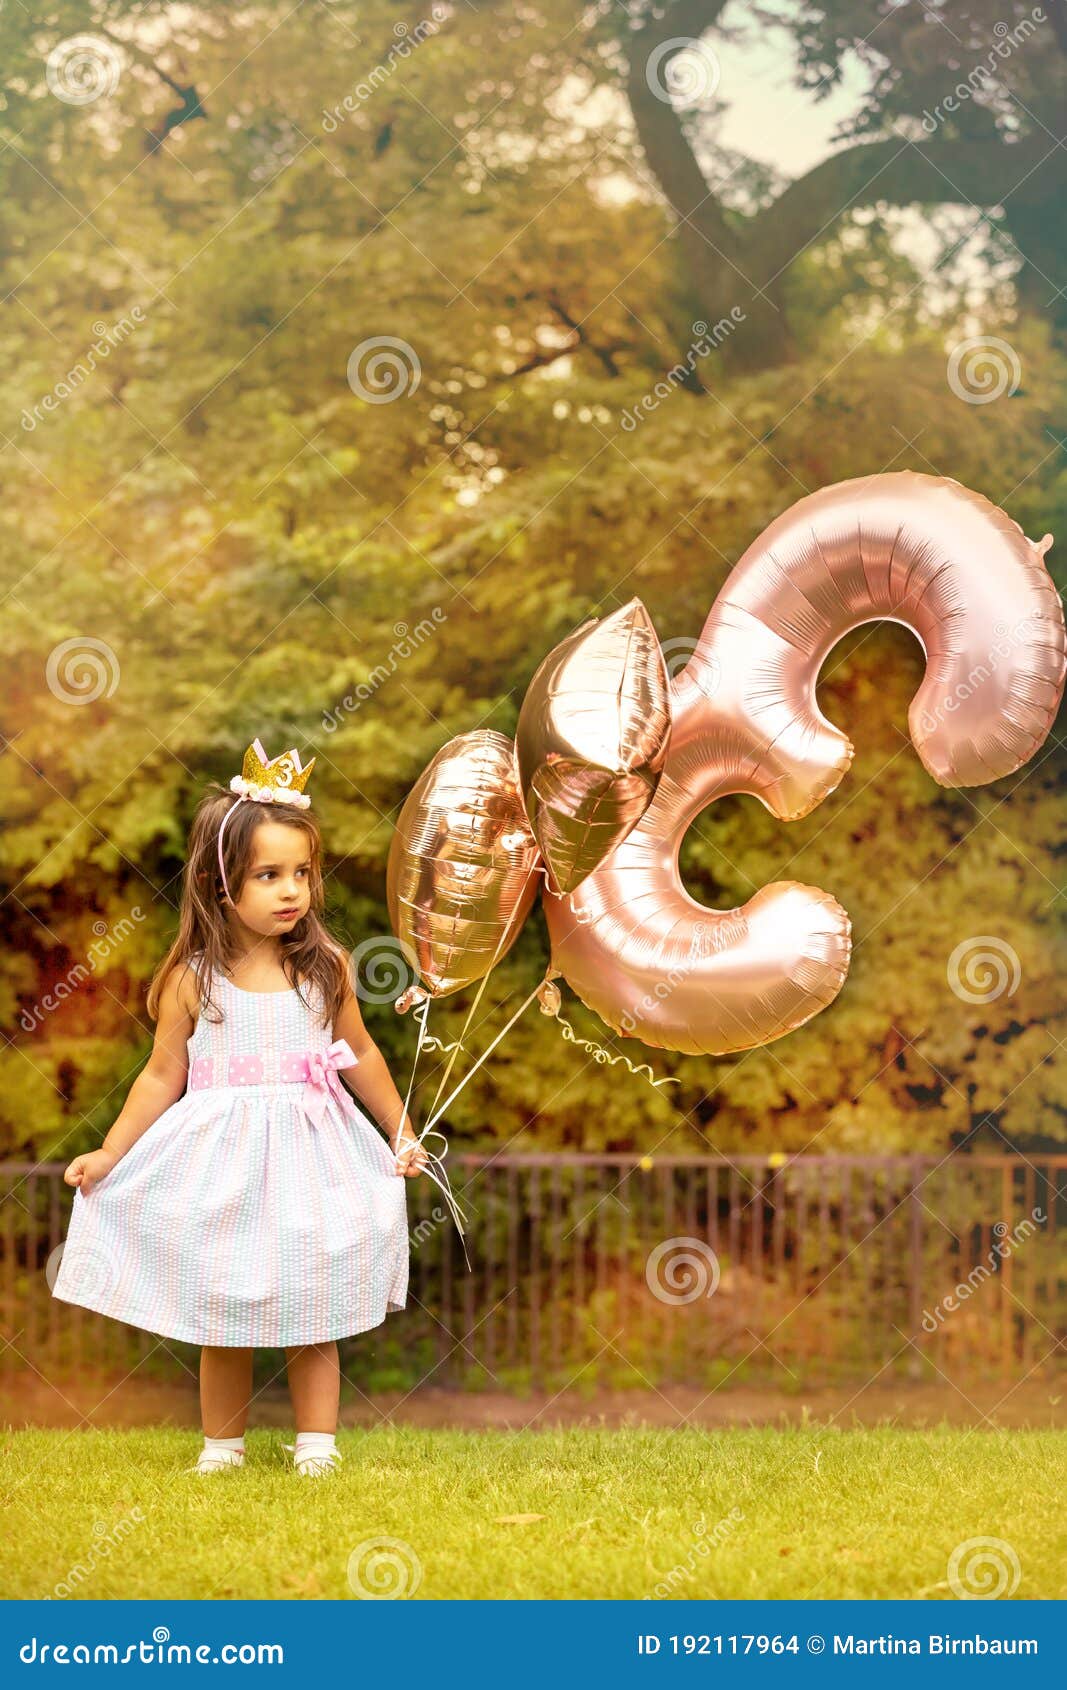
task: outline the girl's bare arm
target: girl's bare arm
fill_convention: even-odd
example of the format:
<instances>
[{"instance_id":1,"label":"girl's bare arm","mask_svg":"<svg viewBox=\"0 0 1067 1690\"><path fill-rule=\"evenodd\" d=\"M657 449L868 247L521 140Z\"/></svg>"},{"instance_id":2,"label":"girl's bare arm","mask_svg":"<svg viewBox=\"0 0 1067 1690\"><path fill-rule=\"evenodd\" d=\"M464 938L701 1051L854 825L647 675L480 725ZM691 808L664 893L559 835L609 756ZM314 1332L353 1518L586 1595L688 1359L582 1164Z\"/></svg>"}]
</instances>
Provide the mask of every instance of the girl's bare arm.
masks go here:
<instances>
[{"instance_id":1,"label":"girl's bare arm","mask_svg":"<svg viewBox=\"0 0 1067 1690\"><path fill-rule=\"evenodd\" d=\"M403 1152L405 1144L415 1147L402 1164L404 1173L417 1174L427 1164L425 1150L417 1141L409 1116L405 1113L403 1100L394 1082L382 1053L367 1031L354 993L350 991L346 997L342 1012L334 1019L333 1036L349 1043L357 1060L358 1066L338 1070L346 1083L365 1105L386 1133L393 1149Z\"/></svg>"},{"instance_id":2,"label":"girl's bare arm","mask_svg":"<svg viewBox=\"0 0 1067 1690\"><path fill-rule=\"evenodd\" d=\"M132 1085L120 1113L106 1135L100 1149L75 1158L64 1173L66 1183L81 1187L84 1193L118 1161L172 1104L183 1095L189 1075L186 1045L194 1030L192 974L175 968L163 986L153 1048L146 1065Z\"/></svg>"}]
</instances>

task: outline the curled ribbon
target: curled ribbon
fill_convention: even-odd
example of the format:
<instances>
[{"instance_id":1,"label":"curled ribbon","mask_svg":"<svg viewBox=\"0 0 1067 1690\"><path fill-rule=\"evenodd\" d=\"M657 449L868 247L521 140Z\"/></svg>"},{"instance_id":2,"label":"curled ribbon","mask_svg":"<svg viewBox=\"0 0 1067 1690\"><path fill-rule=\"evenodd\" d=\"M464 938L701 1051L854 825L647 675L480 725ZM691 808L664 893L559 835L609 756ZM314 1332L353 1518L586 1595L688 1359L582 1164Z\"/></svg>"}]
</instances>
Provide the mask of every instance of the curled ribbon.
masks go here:
<instances>
[{"instance_id":1,"label":"curled ribbon","mask_svg":"<svg viewBox=\"0 0 1067 1690\"><path fill-rule=\"evenodd\" d=\"M413 1019L420 1025L420 1049L430 1051L435 1049L445 1053L453 1051L461 1051L465 1049L461 1041L445 1042L430 1034L427 1027L427 1018L430 1007L430 1000L427 996L414 1010Z\"/></svg>"},{"instance_id":2,"label":"curled ribbon","mask_svg":"<svg viewBox=\"0 0 1067 1690\"><path fill-rule=\"evenodd\" d=\"M303 1110L311 1126L317 1127L321 1125L331 1091L342 1104L346 1095L337 1076L337 1070L357 1065L358 1060L346 1040L336 1040L327 1050L308 1051L306 1058L308 1071L307 1084L301 1099Z\"/></svg>"},{"instance_id":3,"label":"curled ribbon","mask_svg":"<svg viewBox=\"0 0 1067 1690\"><path fill-rule=\"evenodd\" d=\"M564 1039L590 1052L597 1063L614 1065L621 1061L635 1077L645 1074L653 1089L681 1082L675 1077L655 1078L651 1066L647 1064L634 1065L626 1055L621 1053L613 1055L602 1045L579 1036L561 1012L562 999L559 989L549 975L559 972L553 969L540 984L537 994L542 1013L557 1020Z\"/></svg>"}]
</instances>

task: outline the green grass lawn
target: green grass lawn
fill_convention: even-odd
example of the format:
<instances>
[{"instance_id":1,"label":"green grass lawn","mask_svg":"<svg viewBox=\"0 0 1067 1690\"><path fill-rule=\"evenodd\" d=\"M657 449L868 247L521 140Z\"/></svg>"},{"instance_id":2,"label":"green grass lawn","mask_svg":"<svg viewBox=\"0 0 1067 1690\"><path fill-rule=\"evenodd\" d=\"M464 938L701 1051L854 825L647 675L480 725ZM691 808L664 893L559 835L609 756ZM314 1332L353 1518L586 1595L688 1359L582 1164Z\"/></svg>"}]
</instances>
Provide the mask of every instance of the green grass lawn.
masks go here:
<instances>
[{"instance_id":1,"label":"green grass lawn","mask_svg":"<svg viewBox=\"0 0 1067 1690\"><path fill-rule=\"evenodd\" d=\"M1002 1540L990 1553L1009 1594L1021 1599L1067 1596L1067 1529L1059 1503L1067 1486L1067 1433L947 1428L843 1430L816 1426L794 1429L682 1430L577 1428L486 1433L394 1427L341 1432L342 1465L327 1479L303 1479L290 1470L278 1431L251 1430L243 1469L204 1478L188 1471L201 1444L198 1433L174 1430L5 1431L0 1476L7 1527L0 1556L7 1598L350 1598L355 1584L371 1591L400 1588L420 1598L958 1598L948 1571L954 1549L973 1537ZM965 1554L958 1580L972 1577Z\"/></svg>"}]
</instances>

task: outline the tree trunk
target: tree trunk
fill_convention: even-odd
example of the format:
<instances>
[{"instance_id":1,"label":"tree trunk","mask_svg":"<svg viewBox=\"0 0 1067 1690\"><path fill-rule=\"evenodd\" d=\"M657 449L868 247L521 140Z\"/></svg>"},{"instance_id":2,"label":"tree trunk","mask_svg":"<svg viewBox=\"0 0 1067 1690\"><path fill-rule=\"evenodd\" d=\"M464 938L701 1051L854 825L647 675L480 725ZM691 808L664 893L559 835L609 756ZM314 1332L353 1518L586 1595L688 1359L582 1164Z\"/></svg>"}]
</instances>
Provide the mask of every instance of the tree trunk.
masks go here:
<instances>
[{"instance_id":1,"label":"tree trunk","mask_svg":"<svg viewBox=\"0 0 1067 1690\"><path fill-rule=\"evenodd\" d=\"M627 91L635 126L650 170L679 222L679 242L699 314L710 326L729 318L733 308L735 326L721 341L720 351L728 367L739 370L775 367L796 356L785 305L789 269L805 250L825 238L850 211L883 203L892 205L962 203L984 208L1002 205L1023 262L1019 293L1060 321L1067 321L1067 298L1052 299L1065 276L1065 220L1056 213L1064 181L1065 150L1040 131L1011 143L1000 139L907 141L900 137L857 144L828 157L788 186L773 205L749 218L725 211L703 178L679 116L667 96L667 72L674 56L715 24L727 0L680 0L629 38Z\"/></svg>"},{"instance_id":2,"label":"tree trunk","mask_svg":"<svg viewBox=\"0 0 1067 1690\"><path fill-rule=\"evenodd\" d=\"M1058 328L1067 328L1067 215L1061 190L1058 212L1054 201L1050 201L1044 179L1047 170L1043 166L1016 192L1005 201L1003 225L1023 263L1015 281L1021 306L1047 318ZM1047 165L1057 162L1054 155Z\"/></svg>"}]
</instances>

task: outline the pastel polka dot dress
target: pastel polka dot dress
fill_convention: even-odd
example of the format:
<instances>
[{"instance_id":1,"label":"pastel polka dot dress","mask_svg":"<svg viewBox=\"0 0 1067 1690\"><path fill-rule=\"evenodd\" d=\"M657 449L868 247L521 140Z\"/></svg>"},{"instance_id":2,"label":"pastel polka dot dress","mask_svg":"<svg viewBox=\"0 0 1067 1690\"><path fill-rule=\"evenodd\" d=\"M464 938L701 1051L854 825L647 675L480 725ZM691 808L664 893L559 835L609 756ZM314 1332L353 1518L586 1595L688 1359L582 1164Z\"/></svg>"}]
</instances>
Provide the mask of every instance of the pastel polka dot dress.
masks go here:
<instances>
[{"instance_id":1,"label":"pastel polka dot dress","mask_svg":"<svg viewBox=\"0 0 1067 1690\"><path fill-rule=\"evenodd\" d=\"M322 999L314 985L262 994L236 987L216 970L212 994L225 1019L216 1024L201 1009L189 1047L189 1080L184 1096L164 1112L86 1197L78 1190L52 1295L167 1337L200 1345L273 1347L322 1342L369 1330L406 1305L409 1253L405 1180L397 1176L386 1140L340 1081L335 1068L350 1065L321 1020Z\"/></svg>"}]
</instances>

